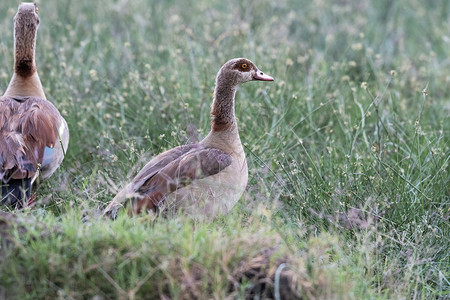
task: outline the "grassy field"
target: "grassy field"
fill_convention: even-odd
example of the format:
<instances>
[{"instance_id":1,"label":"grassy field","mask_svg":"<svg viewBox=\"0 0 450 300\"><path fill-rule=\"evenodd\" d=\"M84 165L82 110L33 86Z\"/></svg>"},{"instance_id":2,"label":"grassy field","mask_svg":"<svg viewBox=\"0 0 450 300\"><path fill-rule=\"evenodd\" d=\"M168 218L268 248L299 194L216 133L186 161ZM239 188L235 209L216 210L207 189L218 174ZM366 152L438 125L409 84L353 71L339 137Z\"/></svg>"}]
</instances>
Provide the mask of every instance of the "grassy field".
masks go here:
<instances>
[{"instance_id":1,"label":"grassy field","mask_svg":"<svg viewBox=\"0 0 450 300\"><path fill-rule=\"evenodd\" d=\"M37 66L48 98L59 108L70 126L71 142L62 167L39 189L36 208L17 212L0 222L0 298L33 299L214 299L255 297L287 299L286 293L306 299L448 299L450 295L449 163L450 101L450 5L447 0L279 1L182 1L166 0L62 1L50 0L39 3L41 21L37 45ZM154 155L176 145L192 142L209 132L209 112L216 73L224 62L233 57L246 57L254 61L259 68L276 79L274 83L246 83L237 92L236 110L249 164L249 186L233 213L209 223L196 222L186 217L152 220L147 216L131 218L121 214L115 222L98 217L106 202ZM19 2L1 1L0 10L0 91L4 91L13 72L13 18Z\"/></svg>"}]
</instances>

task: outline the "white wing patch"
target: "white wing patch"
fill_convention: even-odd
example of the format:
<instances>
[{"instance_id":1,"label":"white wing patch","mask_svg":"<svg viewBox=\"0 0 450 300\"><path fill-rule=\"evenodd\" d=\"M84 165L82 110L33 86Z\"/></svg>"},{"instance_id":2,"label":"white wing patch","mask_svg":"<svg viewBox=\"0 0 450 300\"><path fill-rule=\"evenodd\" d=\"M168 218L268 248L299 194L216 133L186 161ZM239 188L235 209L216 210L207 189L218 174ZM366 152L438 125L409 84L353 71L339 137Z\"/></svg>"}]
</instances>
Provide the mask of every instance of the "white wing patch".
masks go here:
<instances>
[{"instance_id":1,"label":"white wing patch","mask_svg":"<svg viewBox=\"0 0 450 300\"><path fill-rule=\"evenodd\" d=\"M64 121L62 121L59 128L58 133L59 131L59 138L61 138L62 137L64 132L66 128L66 125Z\"/></svg>"}]
</instances>

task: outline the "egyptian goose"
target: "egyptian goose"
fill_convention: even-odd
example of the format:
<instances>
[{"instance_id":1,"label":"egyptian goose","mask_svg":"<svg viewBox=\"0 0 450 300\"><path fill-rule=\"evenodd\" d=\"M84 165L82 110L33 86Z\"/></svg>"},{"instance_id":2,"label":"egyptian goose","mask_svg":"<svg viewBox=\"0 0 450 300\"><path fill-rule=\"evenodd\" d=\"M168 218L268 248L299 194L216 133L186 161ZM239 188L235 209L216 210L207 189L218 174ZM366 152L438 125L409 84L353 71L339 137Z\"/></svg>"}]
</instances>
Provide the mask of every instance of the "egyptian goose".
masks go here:
<instances>
[{"instance_id":1,"label":"egyptian goose","mask_svg":"<svg viewBox=\"0 0 450 300\"><path fill-rule=\"evenodd\" d=\"M219 214L225 214L236 204L246 187L248 179L248 172L246 159L239 135L235 114L235 108L234 101L237 88L240 84L250 81L273 81L273 78L260 71L250 60L243 58L234 58L225 63L218 72L211 111L211 132L199 143L179 146L158 155L151 160L124 189L117 194L104 211L104 215L115 217L119 208L126 204L130 200L132 205L131 212L153 211L167 214L179 209L197 219L213 218Z\"/></svg>"},{"instance_id":2,"label":"egyptian goose","mask_svg":"<svg viewBox=\"0 0 450 300\"><path fill-rule=\"evenodd\" d=\"M23 3L19 5L17 13L14 19L14 73L5 93L0 98L0 176L2 190L1 199L1 204L7 204L16 208L20 208L29 204L32 187L37 178L41 180L48 178L60 165L67 149L69 138L69 132L66 122L54 105L47 100L37 72L35 61L36 36L39 23L38 9L35 3Z\"/></svg>"}]
</instances>

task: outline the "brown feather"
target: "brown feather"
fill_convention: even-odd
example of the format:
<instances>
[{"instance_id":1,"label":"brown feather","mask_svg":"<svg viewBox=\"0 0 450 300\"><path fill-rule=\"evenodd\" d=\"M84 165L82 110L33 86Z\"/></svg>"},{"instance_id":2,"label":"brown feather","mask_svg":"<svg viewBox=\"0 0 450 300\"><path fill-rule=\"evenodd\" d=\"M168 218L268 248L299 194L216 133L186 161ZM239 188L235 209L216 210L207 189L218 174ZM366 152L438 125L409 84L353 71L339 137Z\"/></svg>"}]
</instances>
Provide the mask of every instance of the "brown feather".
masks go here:
<instances>
[{"instance_id":1,"label":"brown feather","mask_svg":"<svg viewBox=\"0 0 450 300\"><path fill-rule=\"evenodd\" d=\"M135 191L142 196L135 203L133 209L138 213L143 209L151 209L156 210L162 203L169 194L177 190L190 184L192 181L204 178L218 173L230 165L232 161L231 156L218 149L212 148L205 148L197 144L190 147L192 150L180 156L163 167L157 172L146 180L141 186L137 187Z\"/></svg>"},{"instance_id":2,"label":"brown feather","mask_svg":"<svg viewBox=\"0 0 450 300\"><path fill-rule=\"evenodd\" d=\"M34 176L43 158L45 147L53 147L58 140L57 127L60 122L61 116L54 106L48 100L31 97L0 97L0 176L4 181L10 178L18 179Z\"/></svg>"},{"instance_id":3,"label":"brown feather","mask_svg":"<svg viewBox=\"0 0 450 300\"><path fill-rule=\"evenodd\" d=\"M20 76L25 78L30 77L36 72L36 67L32 60L22 60L17 62L16 61L15 69L15 73Z\"/></svg>"},{"instance_id":4,"label":"brown feather","mask_svg":"<svg viewBox=\"0 0 450 300\"><path fill-rule=\"evenodd\" d=\"M148 163L144 167L136 176L133 181L136 187L141 185L150 178L171 162L177 159L194 148L199 146L196 144L191 144L189 145L184 145L173 148L156 156Z\"/></svg>"}]
</instances>

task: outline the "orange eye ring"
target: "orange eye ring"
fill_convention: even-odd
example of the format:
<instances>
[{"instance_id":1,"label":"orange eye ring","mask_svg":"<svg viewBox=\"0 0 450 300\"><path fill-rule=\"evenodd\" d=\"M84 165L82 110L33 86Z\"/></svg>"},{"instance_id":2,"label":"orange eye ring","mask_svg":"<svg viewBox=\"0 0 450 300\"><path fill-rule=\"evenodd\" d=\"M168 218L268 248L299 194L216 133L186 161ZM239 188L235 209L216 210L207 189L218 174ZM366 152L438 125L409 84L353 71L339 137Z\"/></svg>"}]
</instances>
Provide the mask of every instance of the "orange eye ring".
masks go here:
<instances>
[{"instance_id":1,"label":"orange eye ring","mask_svg":"<svg viewBox=\"0 0 450 300\"><path fill-rule=\"evenodd\" d=\"M247 64L244 63L244 65L243 63L241 67L244 69L245 69L247 68Z\"/></svg>"}]
</instances>

